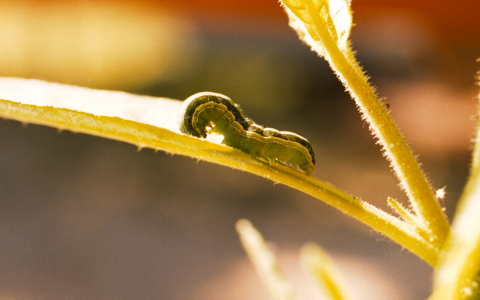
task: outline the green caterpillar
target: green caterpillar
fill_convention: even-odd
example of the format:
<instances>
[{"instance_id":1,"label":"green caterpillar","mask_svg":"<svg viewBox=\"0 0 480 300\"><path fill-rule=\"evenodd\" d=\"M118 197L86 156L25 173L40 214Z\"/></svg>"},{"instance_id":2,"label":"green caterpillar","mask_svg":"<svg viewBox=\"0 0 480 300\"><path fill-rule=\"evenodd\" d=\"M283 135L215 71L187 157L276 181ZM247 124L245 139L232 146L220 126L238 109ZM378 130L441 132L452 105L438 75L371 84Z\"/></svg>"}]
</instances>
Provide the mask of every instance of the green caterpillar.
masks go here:
<instances>
[{"instance_id":1,"label":"green caterpillar","mask_svg":"<svg viewBox=\"0 0 480 300\"><path fill-rule=\"evenodd\" d=\"M239 105L235 104L231 99L224 95L210 92L201 92L193 95L186 99L178 114L178 121L181 132L197 137L205 138L207 134L215 132L224 136L223 144L239 150L271 164L277 163L295 168L309 175L313 171L315 164L315 156L312 145L303 137L291 132L281 131L271 128L264 128L245 116Z\"/></svg>"}]
</instances>

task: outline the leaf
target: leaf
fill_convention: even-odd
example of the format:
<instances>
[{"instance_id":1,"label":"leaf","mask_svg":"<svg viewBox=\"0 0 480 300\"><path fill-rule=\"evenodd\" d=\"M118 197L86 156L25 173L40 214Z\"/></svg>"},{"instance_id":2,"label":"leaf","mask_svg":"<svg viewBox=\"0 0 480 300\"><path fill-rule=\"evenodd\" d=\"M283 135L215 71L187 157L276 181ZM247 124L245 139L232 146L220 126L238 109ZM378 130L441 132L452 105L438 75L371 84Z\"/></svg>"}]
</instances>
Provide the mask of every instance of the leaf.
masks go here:
<instances>
[{"instance_id":1,"label":"leaf","mask_svg":"<svg viewBox=\"0 0 480 300\"><path fill-rule=\"evenodd\" d=\"M147 147L175 154L179 154L245 171L297 189L335 207L396 241L431 264L436 262L438 253L436 249L405 224L399 220L363 201L343 192L329 184L308 176L289 167L278 164L270 165L238 150L202 139L179 133L176 117L182 102L174 100L133 95L121 92L103 91L32 80L9 78L0 78L0 99L5 98L15 101L0 100L0 117L24 122L44 125L98 136L134 144L140 148Z\"/></svg>"},{"instance_id":2,"label":"leaf","mask_svg":"<svg viewBox=\"0 0 480 300\"><path fill-rule=\"evenodd\" d=\"M351 0L332 0L329 5L330 13L338 35L338 41L339 45L346 47L348 39L349 38L353 20L352 16L351 5Z\"/></svg>"},{"instance_id":3,"label":"leaf","mask_svg":"<svg viewBox=\"0 0 480 300\"><path fill-rule=\"evenodd\" d=\"M235 149L180 133L177 123L177 113L182 105L181 101L168 99L134 95L122 92L98 90L41 81L12 78L0 78L0 99L11 99L16 101L0 100L0 117L28 123L39 124L72 131L90 134L133 144L141 148L146 147L191 157L254 173L266 177L272 172L289 172L288 167L276 166L271 166Z\"/></svg>"},{"instance_id":4,"label":"leaf","mask_svg":"<svg viewBox=\"0 0 480 300\"><path fill-rule=\"evenodd\" d=\"M123 92L90 89L80 87L37 80L31 80L16 78L0 78L0 99L5 99L22 103L43 106L49 106L74 110L101 116L117 117L129 120L164 128L174 132L180 133L177 124L177 112L182 104L180 101L171 99L143 96L134 95ZM31 120L25 118L23 122L29 122L36 123L35 118Z\"/></svg>"},{"instance_id":5,"label":"leaf","mask_svg":"<svg viewBox=\"0 0 480 300\"><path fill-rule=\"evenodd\" d=\"M352 15L350 7L350 0L281 0L285 7L289 20L289 24L297 33L302 40L323 56L325 53L323 44L326 42L324 33L328 33L329 37L335 42L340 49L347 49L349 36L352 25Z\"/></svg>"}]
</instances>

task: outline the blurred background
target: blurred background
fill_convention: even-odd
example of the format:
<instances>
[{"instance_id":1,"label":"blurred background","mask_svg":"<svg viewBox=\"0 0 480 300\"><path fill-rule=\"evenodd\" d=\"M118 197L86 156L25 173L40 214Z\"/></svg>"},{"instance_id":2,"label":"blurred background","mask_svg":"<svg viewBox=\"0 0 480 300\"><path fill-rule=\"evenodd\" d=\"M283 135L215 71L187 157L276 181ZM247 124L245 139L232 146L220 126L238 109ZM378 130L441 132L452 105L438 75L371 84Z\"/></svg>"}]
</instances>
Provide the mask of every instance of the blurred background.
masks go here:
<instances>
[{"instance_id":1,"label":"blurred background","mask_svg":"<svg viewBox=\"0 0 480 300\"><path fill-rule=\"evenodd\" d=\"M179 156L173 156L114 141L34 125L22 126L19 122L0 120L0 299L269 299L238 241L233 225L240 218L249 219L272 243L285 272L302 299L323 299L298 264L298 248L310 240L324 247L337 262L355 299L426 299L431 291L432 269L421 260L369 228L321 202L299 192L249 174ZM231 96L258 124L302 134L312 142L318 159L313 175L385 210L387 196L408 202L351 100L326 63L301 42L287 24L287 18L277 1L178 0L148 1L0 1L0 76L31 78L182 100L199 91L214 91ZM381 96L387 98L392 113L418 156L435 189L446 187L445 209L450 221L467 176L477 106L474 79L480 55L480 1L353 0L354 22L351 38L357 56Z\"/></svg>"}]
</instances>

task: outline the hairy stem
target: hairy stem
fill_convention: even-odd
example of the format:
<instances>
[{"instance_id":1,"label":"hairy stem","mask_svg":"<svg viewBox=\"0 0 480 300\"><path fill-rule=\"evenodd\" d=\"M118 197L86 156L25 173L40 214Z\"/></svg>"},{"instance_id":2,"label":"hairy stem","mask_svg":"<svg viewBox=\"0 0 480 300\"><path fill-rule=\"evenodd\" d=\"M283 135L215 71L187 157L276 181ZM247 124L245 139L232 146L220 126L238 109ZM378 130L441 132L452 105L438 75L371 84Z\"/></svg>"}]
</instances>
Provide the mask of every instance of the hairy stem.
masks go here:
<instances>
[{"instance_id":1,"label":"hairy stem","mask_svg":"<svg viewBox=\"0 0 480 300\"><path fill-rule=\"evenodd\" d=\"M219 164L251 173L297 189L339 209L343 212L370 226L375 230L385 235L433 265L435 264L438 256L438 249L425 239L420 236L412 226L328 184L287 167L276 164L271 165L235 149L171 131L167 129L131 121L122 118L101 116L86 113L63 108L22 104L10 101L0 100L0 117L16 120L27 123L34 123L79 132L85 133L134 144L140 147L147 147L165 151ZM69 90L73 89L79 98L92 99L99 93L105 98L105 92L115 98L116 92L97 91L74 87L65 86L65 102L69 99ZM60 88L58 84L47 84L44 92L38 90L37 97L49 91L56 91ZM32 81L21 80L22 84L17 85L16 91L26 91ZM140 96L122 94L131 104L136 103ZM167 106L163 108L175 116L179 107L174 106ZM164 121L176 122L165 113ZM124 105L130 110L131 105Z\"/></svg>"},{"instance_id":2,"label":"hairy stem","mask_svg":"<svg viewBox=\"0 0 480 300\"><path fill-rule=\"evenodd\" d=\"M350 93L362 114L363 118L367 121L382 147L411 203L412 208L422 221L423 225L430 230L431 241L437 248L441 247L449 231L449 225L429 185L416 160L389 114L377 98L374 90L355 59L352 51L348 48L342 52L329 32L323 19L318 13L312 0L304 0L305 6L325 49L325 57L334 71Z\"/></svg>"},{"instance_id":3,"label":"hairy stem","mask_svg":"<svg viewBox=\"0 0 480 300\"><path fill-rule=\"evenodd\" d=\"M473 154L473 158L470 176L459 202L453 221L451 232L446 241L441 253L436 271L434 285L434 294L428 299L433 300L464 299L480 299L480 289L479 285L480 277L480 173L480 125L478 123ZM480 70L477 74L480 78ZM480 101L480 93L478 97Z\"/></svg>"}]
</instances>

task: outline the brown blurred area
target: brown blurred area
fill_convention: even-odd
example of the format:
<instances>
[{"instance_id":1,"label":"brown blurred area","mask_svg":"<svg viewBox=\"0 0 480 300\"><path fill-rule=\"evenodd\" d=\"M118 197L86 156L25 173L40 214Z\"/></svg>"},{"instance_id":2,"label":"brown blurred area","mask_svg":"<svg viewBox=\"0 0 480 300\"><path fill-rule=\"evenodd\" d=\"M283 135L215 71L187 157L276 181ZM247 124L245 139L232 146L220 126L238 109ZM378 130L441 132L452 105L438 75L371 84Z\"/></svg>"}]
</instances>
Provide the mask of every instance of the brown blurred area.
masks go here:
<instances>
[{"instance_id":1,"label":"brown blurred area","mask_svg":"<svg viewBox=\"0 0 480 300\"><path fill-rule=\"evenodd\" d=\"M233 227L238 218L247 218L274 244L284 269L303 299L317 299L313 285L298 267L298 248L310 240L321 245L336 259L356 299L418 299L426 299L430 291L432 271L428 265L369 228L326 205L299 192L244 173L182 157L169 155L93 137L0 119L0 299L267 299L266 295L243 252ZM318 163L313 175L385 210L388 196L407 201L349 96L326 64L297 39L277 1L166 0L162 1L0 1L0 75L30 78L179 99L201 91L213 91L230 95L257 123L302 134L313 143ZM445 1L353 0L354 22L351 39L357 56L381 96L387 98L392 113L413 148L435 188L446 187L445 209L450 220L467 176L477 106L474 76L480 55L480 4L477 0Z\"/></svg>"}]
</instances>

